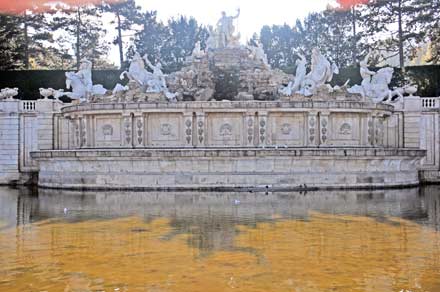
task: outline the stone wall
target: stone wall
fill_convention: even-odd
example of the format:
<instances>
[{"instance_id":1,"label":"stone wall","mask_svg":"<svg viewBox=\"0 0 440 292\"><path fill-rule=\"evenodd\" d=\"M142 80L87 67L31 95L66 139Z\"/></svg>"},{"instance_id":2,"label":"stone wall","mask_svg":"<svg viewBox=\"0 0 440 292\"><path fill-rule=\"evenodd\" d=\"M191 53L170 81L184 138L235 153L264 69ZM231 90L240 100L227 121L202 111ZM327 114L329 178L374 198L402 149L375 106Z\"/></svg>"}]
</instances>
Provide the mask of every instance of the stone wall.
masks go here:
<instances>
[{"instance_id":1,"label":"stone wall","mask_svg":"<svg viewBox=\"0 0 440 292\"><path fill-rule=\"evenodd\" d=\"M273 102L260 102L256 101L238 102L218 102L99 104L88 104L67 107L62 110L62 115L57 115L57 122L60 126L58 133L57 149L118 148L175 147L317 147L376 147L399 148L403 147L403 134L401 126L403 122L403 115L387 105L377 105L361 102L321 101Z\"/></svg>"},{"instance_id":2,"label":"stone wall","mask_svg":"<svg viewBox=\"0 0 440 292\"><path fill-rule=\"evenodd\" d=\"M21 184L28 182L31 178L31 174L38 172L38 165L30 156L31 151L46 150L54 149L54 125L53 121L54 113L59 111L62 104L49 100L28 101L12 100L5 100L0 102L0 184L12 184L16 183Z\"/></svg>"},{"instance_id":3,"label":"stone wall","mask_svg":"<svg viewBox=\"0 0 440 292\"><path fill-rule=\"evenodd\" d=\"M107 149L142 149L157 148L176 149L218 148L237 149L242 148L269 149L330 148L353 149L357 148L396 149L400 148L425 149L426 155L421 162L421 180L427 182L440 182L440 147L439 114L440 102L438 98L406 98L405 102L394 110L388 106L379 106L332 101L328 102L305 101L291 102L216 102L113 104L89 104L64 107L61 112L61 104L50 100L29 101L7 100L0 101L0 184L23 183L29 180L29 174L38 172L40 166L30 155L31 151L46 150L81 150L98 148ZM243 162L236 160L229 167L238 168ZM320 158L319 164L329 164ZM353 166L340 166L348 170ZM196 155L195 163L199 161Z\"/></svg>"},{"instance_id":4,"label":"stone wall","mask_svg":"<svg viewBox=\"0 0 440 292\"><path fill-rule=\"evenodd\" d=\"M425 182L440 182L440 130L439 126L440 98L423 98L421 101L421 105L422 109L420 119L419 137L420 141L420 148L424 149L428 152L422 161L421 180Z\"/></svg>"},{"instance_id":5,"label":"stone wall","mask_svg":"<svg viewBox=\"0 0 440 292\"><path fill-rule=\"evenodd\" d=\"M19 138L20 133L19 128L20 130L19 102L6 100L7 101L0 102L0 183L9 183L19 181L20 177L19 159L20 151Z\"/></svg>"},{"instance_id":6,"label":"stone wall","mask_svg":"<svg viewBox=\"0 0 440 292\"><path fill-rule=\"evenodd\" d=\"M41 151L33 154L40 164L39 183L41 187L84 189L149 189L233 190L244 188L257 188L274 190L312 188L376 188L419 185L418 171L419 163L425 152L420 150L348 148L339 148L253 149L220 149L125 149L62 151Z\"/></svg>"}]
</instances>

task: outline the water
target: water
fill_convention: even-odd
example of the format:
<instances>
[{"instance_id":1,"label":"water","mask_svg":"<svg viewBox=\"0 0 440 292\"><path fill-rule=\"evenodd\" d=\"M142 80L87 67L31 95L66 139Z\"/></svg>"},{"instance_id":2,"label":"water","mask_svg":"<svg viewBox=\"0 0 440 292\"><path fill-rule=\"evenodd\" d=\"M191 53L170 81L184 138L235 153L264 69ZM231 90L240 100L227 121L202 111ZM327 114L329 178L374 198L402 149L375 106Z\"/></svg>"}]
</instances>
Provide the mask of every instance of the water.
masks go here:
<instances>
[{"instance_id":1,"label":"water","mask_svg":"<svg viewBox=\"0 0 440 292\"><path fill-rule=\"evenodd\" d=\"M87 193L52 190L31 191L0 188L0 291L281 291L440 291L440 186L431 186L421 189L374 191L348 191L297 193L151 193L110 192Z\"/></svg>"}]
</instances>

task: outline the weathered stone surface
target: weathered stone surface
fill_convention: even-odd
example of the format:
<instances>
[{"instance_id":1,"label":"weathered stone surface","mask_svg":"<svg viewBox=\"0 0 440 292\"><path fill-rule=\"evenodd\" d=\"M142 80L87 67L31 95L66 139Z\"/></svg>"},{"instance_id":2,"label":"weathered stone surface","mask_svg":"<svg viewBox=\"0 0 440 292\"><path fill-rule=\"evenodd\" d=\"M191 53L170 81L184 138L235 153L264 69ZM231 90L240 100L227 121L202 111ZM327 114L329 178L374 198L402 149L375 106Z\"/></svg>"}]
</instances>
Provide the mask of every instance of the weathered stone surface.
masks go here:
<instances>
[{"instance_id":1,"label":"weathered stone surface","mask_svg":"<svg viewBox=\"0 0 440 292\"><path fill-rule=\"evenodd\" d=\"M348 188L365 187L386 187L418 184L418 162L425 152L420 150L386 149L378 151L366 148L356 148L347 153L342 149L254 149L250 154L248 150L236 149L205 149L183 150L171 149L139 150L117 150L105 151L111 155L103 159L97 160L100 151L94 150L37 152L32 155L40 162L39 185L46 187L75 188L134 188L159 189L174 188L179 189L252 188L266 185L272 189L295 188L305 184L309 187L323 188L328 187ZM133 168L133 164L138 164L137 169ZM73 152L76 158L70 158ZM402 168L402 164L408 165Z\"/></svg>"}]
</instances>

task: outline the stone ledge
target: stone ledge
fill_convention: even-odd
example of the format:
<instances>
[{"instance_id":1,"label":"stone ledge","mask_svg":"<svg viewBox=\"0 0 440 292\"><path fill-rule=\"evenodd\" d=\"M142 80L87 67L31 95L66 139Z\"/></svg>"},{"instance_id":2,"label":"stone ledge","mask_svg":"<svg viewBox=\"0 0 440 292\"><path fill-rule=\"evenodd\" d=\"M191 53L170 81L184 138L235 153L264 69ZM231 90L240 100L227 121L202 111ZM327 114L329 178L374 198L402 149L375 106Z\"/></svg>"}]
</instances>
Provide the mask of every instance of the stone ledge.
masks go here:
<instances>
[{"instance_id":1,"label":"stone ledge","mask_svg":"<svg viewBox=\"0 0 440 292\"><path fill-rule=\"evenodd\" d=\"M396 157L421 158L426 155L426 150L403 148L398 149L394 148L390 149L384 148L339 148L285 148L287 149L265 148L188 148L179 149L173 148L130 149L117 149L95 150L90 149L84 150L52 150L32 152L31 157L35 159L68 158L104 157L115 158L119 157L123 159L141 157L163 157L170 158L189 157L212 158L219 157L223 158L232 157L239 157L243 158L248 157L291 157L317 157L321 158L330 157L356 157L356 159L368 159L368 157Z\"/></svg>"},{"instance_id":2,"label":"stone ledge","mask_svg":"<svg viewBox=\"0 0 440 292\"><path fill-rule=\"evenodd\" d=\"M165 102L149 103L145 102L135 103L90 103L63 107L61 110L62 113L70 113L86 111L105 110L152 110L156 109L183 110L192 109L202 111L206 109L239 109L245 112L254 109L269 109L273 108L298 109L331 109L335 110L342 109L373 110L393 111L393 106L382 104L375 104L367 102L355 101L338 101L300 100L298 101L222 101L200 102L183 102L169 103Z\"/></svg>"}]
</instances>

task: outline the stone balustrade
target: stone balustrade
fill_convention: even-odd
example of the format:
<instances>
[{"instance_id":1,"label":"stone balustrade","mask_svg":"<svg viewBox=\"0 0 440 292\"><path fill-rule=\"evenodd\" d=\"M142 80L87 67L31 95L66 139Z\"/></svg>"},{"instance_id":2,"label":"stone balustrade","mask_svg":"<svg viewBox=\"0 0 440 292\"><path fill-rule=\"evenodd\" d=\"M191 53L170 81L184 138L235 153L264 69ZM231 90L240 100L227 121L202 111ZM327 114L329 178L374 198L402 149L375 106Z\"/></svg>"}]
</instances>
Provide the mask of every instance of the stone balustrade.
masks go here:
<instances>
[{"instance_id":1,"label":"stone balustrade","mask_svg":"<svg viewBox=\"0 0 440 292\"><path fill-rule=\"evenodd\" d=\"M422 99L422 108L425 109L439 109L440 107L440 98L438 97L425 97L420 99Z\"/></svg>"}]
</instances>

